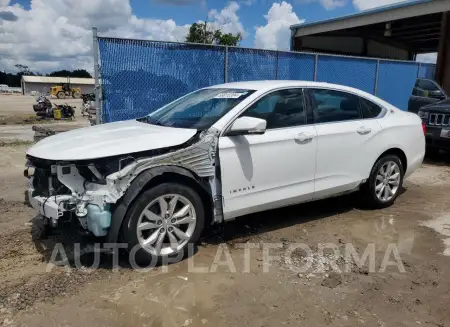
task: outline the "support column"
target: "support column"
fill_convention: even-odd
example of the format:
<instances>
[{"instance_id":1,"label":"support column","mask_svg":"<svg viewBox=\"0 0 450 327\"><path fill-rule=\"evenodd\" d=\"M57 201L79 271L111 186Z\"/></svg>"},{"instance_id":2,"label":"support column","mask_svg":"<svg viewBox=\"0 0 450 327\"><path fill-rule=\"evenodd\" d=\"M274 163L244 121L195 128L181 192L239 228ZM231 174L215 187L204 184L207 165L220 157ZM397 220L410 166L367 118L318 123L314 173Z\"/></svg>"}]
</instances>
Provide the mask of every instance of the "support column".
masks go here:
<instances>
[{"instance_id":1,"label":"support column","mask_svg":"<svg viewBox=\"0 0 450 327\"><path fill-rule=\"evenodd\" d=\"M450 94L450 12L446 12L442 14L441 32L438 50L438 54L436 70L435 78L437 82L441 85L448 94Z\"/></svg>"}]
</instances>

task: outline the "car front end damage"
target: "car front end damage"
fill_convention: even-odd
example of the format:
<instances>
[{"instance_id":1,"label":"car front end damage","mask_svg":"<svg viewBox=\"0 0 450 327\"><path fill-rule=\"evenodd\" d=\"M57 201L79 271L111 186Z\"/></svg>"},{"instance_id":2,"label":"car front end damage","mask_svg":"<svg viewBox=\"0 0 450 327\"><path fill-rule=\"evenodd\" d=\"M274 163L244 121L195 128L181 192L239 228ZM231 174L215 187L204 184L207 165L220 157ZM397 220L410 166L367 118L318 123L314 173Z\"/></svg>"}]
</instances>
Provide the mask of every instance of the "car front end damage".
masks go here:
<instances>
[{"instance_id":1,"label":"car front end damage","mask_svg":"<svg viewBox=\"0 0 450 327\"><path fill-rule=\"evenodd\" d=\"M220 184L220 172L218 175L217 148L218 131L213 130L201 133L182 146L106 158L102 158L83 161L66 161L48 160L28 155L26 167L24 174L28 179L28 186L27 197L30 204L40 215L49 226L55 228L66 222L78 221L82 229L89 232L98 237L106 236L109 232L111 225L121 223L113 220L122 219L113 214L119 202L142 173L156 168L162 174L167 171L174 172L174 168L187 172L197 183L201 184L211 198L211 209L212 223L222 221L222 212ZM146 187L139 183L138 188Z\"/></svg>"}]
</instances>

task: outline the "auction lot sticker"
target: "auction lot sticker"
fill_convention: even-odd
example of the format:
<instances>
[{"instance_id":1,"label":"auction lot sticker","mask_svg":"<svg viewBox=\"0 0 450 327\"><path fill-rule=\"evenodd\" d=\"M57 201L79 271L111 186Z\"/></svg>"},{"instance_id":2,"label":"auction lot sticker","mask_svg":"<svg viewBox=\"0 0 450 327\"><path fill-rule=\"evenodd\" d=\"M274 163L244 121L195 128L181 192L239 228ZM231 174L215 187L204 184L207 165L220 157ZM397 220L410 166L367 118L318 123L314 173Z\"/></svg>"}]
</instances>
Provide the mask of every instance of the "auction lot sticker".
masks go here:
<instances>
[{"instance_id":1,"label":"auction lot sticker","mask_svg":"<svg viewBox=\"0 0 450 327\"><path fill-rule=\"evenodd\" d=\"M248 93L249 92L234 93L236 92L228 92L224 93L221 93L215 96L214 98L219 99L236 99Z\"/></svg>"}]
</instances>

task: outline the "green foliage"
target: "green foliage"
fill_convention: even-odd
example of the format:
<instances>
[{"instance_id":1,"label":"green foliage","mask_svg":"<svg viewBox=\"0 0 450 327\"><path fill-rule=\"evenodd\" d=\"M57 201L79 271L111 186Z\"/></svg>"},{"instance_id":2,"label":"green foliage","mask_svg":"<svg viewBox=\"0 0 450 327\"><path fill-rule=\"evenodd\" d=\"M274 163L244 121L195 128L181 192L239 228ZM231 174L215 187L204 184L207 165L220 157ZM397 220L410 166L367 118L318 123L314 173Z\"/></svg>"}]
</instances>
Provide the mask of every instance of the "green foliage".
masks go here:
<instances>
[{"instance_id":1,"label":"green foliage","mask_svg":"<svg viewBox=\"0 0 450 327\"><path fill-rule=\"evenodd\" d=\"M16 64L15 67L20 71L15 74L0 71L0 84L5 84L11 87L21 87L21 79L23 75L28 76L42 76L42 74L31 71L28 66L20 64ZM82 69L78 69L73 71L63 70L53 72L46 75L52 77L62 77L83 78L93 78L86 70Z\"/></svg>"},{"instance_id":2,"label":"green foliage","mask_svg":"<svg viewBox=\"0 0 450 327\"><path fill-rule=\"evenodd\" d=\"M192 24L186 37L186 42L195 43L213 44L220 45L237 46L242 39L242 35L239 33L235 35L231 33L227 33L225 34L220 31L220 29L214 30L209 26L207 22L202 23L196 23Z\"/></svg>"},{"instance_id":3,"label":"green foliage","mask_svg":"<svg viewBox=\"0 0 450 327\"><path fill-rule=\"evenodd\" d=\"M72 71L64 70L57 71L47 74L47 76L56 77L64 77L83 78L92 78L92 77L86 70L82 69Z\"/></svg>"}]
</instances>

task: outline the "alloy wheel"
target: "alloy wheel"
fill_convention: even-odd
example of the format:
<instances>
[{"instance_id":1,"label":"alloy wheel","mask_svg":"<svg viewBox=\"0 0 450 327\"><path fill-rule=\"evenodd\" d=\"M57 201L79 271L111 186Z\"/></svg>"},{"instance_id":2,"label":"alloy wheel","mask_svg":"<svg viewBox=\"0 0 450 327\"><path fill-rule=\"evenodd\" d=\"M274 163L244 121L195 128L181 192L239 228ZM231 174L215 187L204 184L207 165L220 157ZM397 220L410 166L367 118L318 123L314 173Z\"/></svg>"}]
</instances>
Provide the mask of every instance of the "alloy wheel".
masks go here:
<instances>
[{"instance_id":1,"label":"alloy wheel","mask_svg":"<svg viewBox=\"0 0 450 327\"><path fill-rule=\"evenodd\" d=\"M142 212L137 223L137 234L138 240L142 248L153 255L166 256L178 252L189 242L194 232L196 225L196 213L193 204L186 198L180 195L174 194L167 194L154 199Z\"/></svg>"},{"instance_id":2,"label":"alloy wheel","mask_svg":"<svg viewBox=\"0 0 450 327\"><path fill-rule=\"evenodd\" d=\"M397 163L392 161L388 161L381 166L376 177L375 188L375 192L378 199L383 202L387 202L394 198L398 191L400 186L401 176L400 169Z\"/></svg>"}]
</instances>

